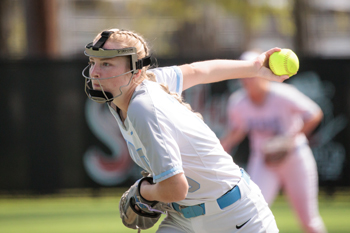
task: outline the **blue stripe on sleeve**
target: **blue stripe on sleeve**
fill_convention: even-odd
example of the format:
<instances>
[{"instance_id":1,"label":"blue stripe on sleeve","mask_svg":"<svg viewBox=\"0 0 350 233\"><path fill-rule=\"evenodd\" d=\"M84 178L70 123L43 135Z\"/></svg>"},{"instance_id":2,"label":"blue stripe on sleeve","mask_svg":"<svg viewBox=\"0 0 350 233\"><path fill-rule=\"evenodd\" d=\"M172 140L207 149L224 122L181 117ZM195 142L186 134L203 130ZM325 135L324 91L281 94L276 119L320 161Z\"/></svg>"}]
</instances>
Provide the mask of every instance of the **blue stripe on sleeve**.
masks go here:
<instances>
[{"instance_id":1,"label":"blue stripe on sleeve","mask_svg":"<svg viewBox=\"0 0 350 233\"><path fill-rule=\"evenodd\" d=\"M175 72L177 76L176 85L176 91L179 95L180 93L179 94L180 89L179 91L180 87L180 82L182 75L182 73L179 67L175 66L172 66L172 67Z\"/></svg>"},{"instance_id":2,"label":"blue stripe on sleeve","mask_svg":"<svg viewBox=\"0 0 350 233\"><path fill-rule=\"evenodd\" d=\"M162 173L158 175L153 177L154 180L158 180L164 177L169 178L167 177L172 177L168 175L173 174L177 174L181 172L183 172L183 170L181 166L177 166L179 167L175 167Z\"/></svg>"}]
</instances>

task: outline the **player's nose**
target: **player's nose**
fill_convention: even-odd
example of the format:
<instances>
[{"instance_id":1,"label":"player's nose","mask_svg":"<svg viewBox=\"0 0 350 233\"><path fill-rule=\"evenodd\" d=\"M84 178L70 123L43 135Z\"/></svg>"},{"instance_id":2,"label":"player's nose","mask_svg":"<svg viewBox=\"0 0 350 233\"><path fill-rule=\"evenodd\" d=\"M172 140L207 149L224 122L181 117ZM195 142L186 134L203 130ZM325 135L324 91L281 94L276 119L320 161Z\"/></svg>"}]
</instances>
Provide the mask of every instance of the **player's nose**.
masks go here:
<instances>
[{"instance_id":1,"label":"player's nose","mask_svg":"<svg viewBox=\"0 0 350 233\"><path fill-rule=\"evenodd\" d=\"M99 66L95 65L91 65L90 69L89 73L90 71L90 77L95 78L100 78L100 71Z\"/></svg>"}]
</instances>

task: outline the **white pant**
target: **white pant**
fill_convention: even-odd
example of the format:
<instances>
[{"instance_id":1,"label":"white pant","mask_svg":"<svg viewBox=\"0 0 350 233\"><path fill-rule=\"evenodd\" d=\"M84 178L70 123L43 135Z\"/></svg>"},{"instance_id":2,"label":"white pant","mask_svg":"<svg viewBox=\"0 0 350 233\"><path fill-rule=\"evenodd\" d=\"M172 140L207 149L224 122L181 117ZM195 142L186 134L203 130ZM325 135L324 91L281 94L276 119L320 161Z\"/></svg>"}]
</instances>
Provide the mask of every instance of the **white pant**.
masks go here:
<instances>
[{"instance_id":1,"label":"white pant","mask_svg":"<svg viewBox=\"0 0 350 233\"><path fill-rule=\"evenodd\" d=\"M251 179L248 185L244 178L242 178L238 185L241 191L241 199L229 206L223 209L222 210L214 207L206 209L206 215L196 217L187 219L176 213L168 213L168 216L163 220L156 233L229 233L233 232L256 233L274 233L279 232L273 215L262 195L260 189ZM241 228L237 229L240 225L244 225Z\"/></svg>"},{"instance_id":2,"label":"white pant","mask_svg":"<svg viewBox=\"0 0 350 233\"><path fill-rule=\"evenodd\" d=\"M306 145L299 148L293 153L288 156L283 163L277 166L270 167L266 166L261 155L257 154L250 157L247 170L251 176L251 178L260 188L268 204L271 205L282 187L289 201L296 212L305 232L314 233L322 233L327 232L318 210L318 181L317 166L311 149Z\"/></svg>"}]
</instances>

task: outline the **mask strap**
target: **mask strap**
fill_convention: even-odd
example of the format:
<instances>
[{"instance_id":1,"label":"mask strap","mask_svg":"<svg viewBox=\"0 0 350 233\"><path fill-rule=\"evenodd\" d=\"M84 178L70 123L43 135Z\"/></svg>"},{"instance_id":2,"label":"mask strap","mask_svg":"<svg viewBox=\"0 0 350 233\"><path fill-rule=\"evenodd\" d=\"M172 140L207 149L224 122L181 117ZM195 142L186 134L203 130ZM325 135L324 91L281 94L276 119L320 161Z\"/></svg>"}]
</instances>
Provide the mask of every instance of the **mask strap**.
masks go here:
<instances>
[{"instance_id":1,"label":"mask strap","mask_svg":"<svg viewBox=\"0 0 350 233\"><path fill-rule=\"evenodd\" d=\"M136 68L137 70L141 69L145 66L147 66L151 64L151 56L146 56L148 57L145 57L136 61Z\"/></svg>"},{"instance_id":2,"label":"mask strap","mask_svg":"<svg viewBox=\"0 0 350 233\"><path fill-rule=\"evenodd\" d=\"M101 38L96 42L92 49L95 50L99 50L99 48L102 48L105 43L108 39L112 33L115 33L112 31L103 31L101 34Z\"/></svg>"}]
</instances>

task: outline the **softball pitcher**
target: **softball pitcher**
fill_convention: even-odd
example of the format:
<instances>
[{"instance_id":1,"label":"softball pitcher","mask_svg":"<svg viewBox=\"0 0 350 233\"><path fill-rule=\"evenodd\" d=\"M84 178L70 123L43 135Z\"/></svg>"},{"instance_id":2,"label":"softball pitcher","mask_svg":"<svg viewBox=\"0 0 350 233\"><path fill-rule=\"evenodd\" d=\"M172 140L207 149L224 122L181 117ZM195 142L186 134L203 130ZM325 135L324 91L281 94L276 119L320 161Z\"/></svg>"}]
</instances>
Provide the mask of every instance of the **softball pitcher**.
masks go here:
<instances>
[{"instance_id":1,"label":"softball pitcher","mask_svg":"<svg viewBox=\"0 0 350 233\"><path fill-rule=\"evenodd\" d=\"M273 52L281 50L276 48L263 53L254 61L214 60L194 63L186 65L167 67L148 70L150 63L150 52L144 39L134 32L114 29L98 33L94 40L86 46L85 53L90 59L88 67L83 70L83 75L86 79L85 90L89 98L100 103L107 103L118 124L127 144L132 159L148 173L144 178L137 181L123 196L120 203L120 212L124 225L134 229L148 229L160 218L158 213L167 210L167 216L159 226L158 233L223 232L278 232L275 220L257 185L250 179L248 174L234 163L231 156L225 152L216 136L203 121L181 98L182 91L197 84L215 82L228 79L252 76L280 82L289 77L275 75L263 64ZM147 226L148 218L152 222ZM169 208L162 209L164 205ZM89 75L85 74L88 69Z\"/></svg>"},{"instance_id":2,"label":"softball pitcher","mask_svg":"<svg viewBox=\"0 0 350 233\"><path fill-rule=\"evenodd\" d=\"M257 78L241 79L243 88L232 94L229 100L227 109L230 132L220 140L225 150L229 151L243 140L248 133L250 145L250 155L247 170L254 182L259 186L266 201L271 205L282 186L290 202L297 214L305 232L316 233L327 232L318 211L318 176L316 163L308 142L306 135L310 135L322 119L323 113L317 104L289 84L272 82ZM243 60L254 60L259 54L250 51L242 55Z\"/></svg>"}]
</instances>

